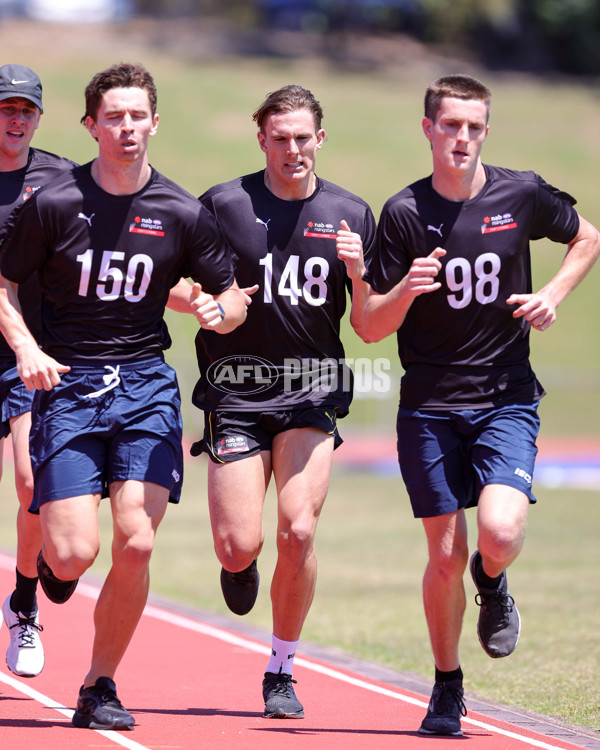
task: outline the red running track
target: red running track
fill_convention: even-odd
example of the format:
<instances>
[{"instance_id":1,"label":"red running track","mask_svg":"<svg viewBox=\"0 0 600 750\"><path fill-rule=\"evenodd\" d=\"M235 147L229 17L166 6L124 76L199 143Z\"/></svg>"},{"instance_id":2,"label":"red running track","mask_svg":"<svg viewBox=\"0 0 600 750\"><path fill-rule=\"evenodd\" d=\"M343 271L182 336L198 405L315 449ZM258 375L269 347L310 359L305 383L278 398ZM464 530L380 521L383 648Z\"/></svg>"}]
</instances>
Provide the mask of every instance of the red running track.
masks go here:
<instances>
[{"instance_id":1,"label":"red running track","mask_svg":"<svg viewBox=\"0 0 600 750\"><path fill-rule=\"evenodd\" d=\"M261 678L270 652L266 641L243 633L234 626L214 625L210 616L185 613L164 603L148 605L116 678L120 699L137 720L133 732L98 731L73 728L70 719L80 683L87 670L92 638L92 612L99 588L83 579L71 601L61 606L48 602L40 592L40 606L46 661L43 673L34 679L16 678L3 663L9 635L4 624L0 632L0 747L39 748L46 750L82 750L86 748L177 749L295 750L308 747L312 750L404 750L448 747L449 743L468 742L472 750L522 750L528 748L575 750L600 746L593 740L561 728L551 736L528 729L536 724L531 717L515 714L521 721L521 727L496 718L494 707L487 706L486 716L471 709L463 722L464 738L421 738L417 733L429 697L383 680L373 679L318 658L296 658L294 676L298 681L297 692L306 709L305 720L267 720L262 718ZM0 553L0 592L11 591L14 580L14 557Z\"/></svg>"}]
</instances>

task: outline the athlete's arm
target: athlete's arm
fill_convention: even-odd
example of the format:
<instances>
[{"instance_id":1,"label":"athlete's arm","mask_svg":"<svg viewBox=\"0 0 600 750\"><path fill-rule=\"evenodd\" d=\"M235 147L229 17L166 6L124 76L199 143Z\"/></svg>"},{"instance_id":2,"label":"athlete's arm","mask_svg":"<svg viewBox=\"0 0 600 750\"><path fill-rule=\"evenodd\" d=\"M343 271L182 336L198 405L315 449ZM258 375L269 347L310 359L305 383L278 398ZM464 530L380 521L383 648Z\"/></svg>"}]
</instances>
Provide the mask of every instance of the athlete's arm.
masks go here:
<instances>
[{"instance_id":1,"label":"athlete's arm","mask_svg":"<svg viewBox=\"0 0 600 750\"><path fill-rule=\"evenodd\" d=\"M177 284L171 288L166 306L173 311L183 313L193 313L191 305L191 298L192 284L184 278L181 278Z\"/></svg>"},{"instance_id":2,"label":"athlete's arm","mask_svg":"<svg viewBox=\"0 0 600 750\"><path fill-rule=\"evenodd\" d=\"M556 310L565 298L574 290L590 271L600 254L600 235L597 229L584 218L579 215L579 229L572 241L568 243L568 250L557 274L543 287L537 293L527 294L513 294L507 300L507 305L518 305L512 315L516 318L523 317L537 330L545 330L557 319Z\"/></svg>"},{"instance_id":3,"label":"athlete's arm","mask_svg":"<svg viewBox=\"0 0 600 750\"><path fill-rule=\"evenodd\" d=\"M70 367L62 365L41 351L36 341L25 323L18 298L18 285L11 283L0 273L0 328L6 340L15 353L17 362L17 371L28 390L42 389L49 390L60 383L60 374L70 371Z\"/></svg>"},{"instance_id":4,"label":"athlete's arm","mask_svg":"<svg viewBox=\"0 0 600 750\"><path fill-rule=\"evenodd\" d=\"M348 277L352 282L352 296L350 316L350 323L357 334L364 340L363 329L363 310L368 297L370 288L368 284L362 280L365 270L362 238L358 233L352 232L347 222L343 219L340 223L340 229L337 233L336 242L337 255L345 264Z\"/></svg>"},{"instance_id":5,"label":"athlete's arm","mask_svg":"<svg viewBox=\"0 0 600 750\"><path fill-rule=\"evenodd\" d=\"M223 292L213 296L202 290L201 284L195 283L192 288L190 301L192 309L202 328L214 331L218 333L229 333L243 323L247 314L247 308L251 302L251 295L258 289L258 285L242 290L235 280L231 287Z\"/></svg>"},{"instance_id":6,"label":"athlete's arm","mask_svg":"<svg viewBox=\"0 0 600 750\"><path fill-rule=\"evenodd\" d=\"M421 294L434 292L441 287L441 283L435 280L441 268L440 258L446 254L445 249L437 247L429 256L415 258L406 276L386 294L379 294L371 289L363 311L363 339L368 342L377 342L398 330L403 323L407 313L415 298Z\"/></svg>"},{"instance_id":7,"label":"athlete's arm","mask_svg":"<svg viewBox=\"0 0 600 750\"><path fill-rule=\"evenodd\" d=\"M167 307L175 312L191 314L195 315L202 327L214 330L220 333L226 333L231 331L245 320L247 307L251 302L251 295L258 289L258 285L241 290L236 283L228 290L218 295L212 295L203 291L200 284L192 284L186 279L182 278L170 291Z\"/></svg>"}]
</instances>

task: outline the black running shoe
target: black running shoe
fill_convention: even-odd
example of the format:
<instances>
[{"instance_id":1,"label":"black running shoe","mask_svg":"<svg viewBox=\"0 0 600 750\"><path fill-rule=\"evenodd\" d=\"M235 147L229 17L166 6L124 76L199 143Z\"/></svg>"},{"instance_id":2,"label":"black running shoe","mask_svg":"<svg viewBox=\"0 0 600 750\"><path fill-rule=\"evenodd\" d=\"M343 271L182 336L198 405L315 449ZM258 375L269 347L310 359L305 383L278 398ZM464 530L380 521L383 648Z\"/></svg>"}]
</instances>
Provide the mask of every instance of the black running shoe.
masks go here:
<instances>
[{"instance_id":1,"label":"black running shoe","mask_svg":"<svg viewBox=\"0 0 600 750\"><path fill-rule=\"evenodd\" d=\"M481 564L481 555L477 549L473 554L470 561L470 569L473 580L478 590L475 600L480 608L477 629L479 640L484 651L492 658L500 658L510 655L515 649L519 640L521 628L521 619L513 598L509 594L506 571L503 572L499 586L495 589L484 588L478 583L477 574Z\"/></svg>"},{"instance_id":2,"label":"black running shoe","mask_svg":"<svg viewBox=\"0 0 600 750\"><path fill-rule=\"evenodd\" d=\"M461 679L444 682L435 682L426 716L423 720L418 732L425 735L462 736L461 721L461 716L466 716L467 712L463 699L464 693Z\"/></svg>"},{"instance_id":3,"label":"black running shoe","mask_svg":"<svg viewBox=\"0 0 600 750\"><path fill-rule=\"evenodd\" d=\"M222 568L220 578L223 595L226 603L230 610L239 616L244 615L251 611L255 603L258 593L260 581L260 576L258 572L256 559L245 569L238 572L230 572Z\"/></svg>"},{"instance_id":4,"label":"black running shoe","mask_svg":"<svg viewBox=\"0 0 600 750\"><path fill-rule=\"evenodd\" d=\"M105 730L132 730L136 720L122 705L116 694L116 686L113 680L107 677L99 677L96 681L95 685L87 688L81 687L78 698L76 710L72 718L72 723L75 727Z\"/></svg>"},{"instance_id":5,"label":"black running shoe","mask_svg":"<svg viewBox=\"0 0 600 750\"><path fill-rule=\"evenodd\" d=\"M61 580L56 577L44 559L40 550L37 560L37 570L40 584L44 592L49 600L55 603L61 604L66 602L72 595L76 589L79 579L71 580Z\"/></svg>"},{"instance_id":6,"label":"black running shoe","mask_svg":"<svg viewBox=\"0 0 600 750\"><path fill-rule=\"evenodd\" d=\"M304 710L302 705L297 698L292 683L296 685L296 680L292 679L291 675L282 673L273 673L267 672L264 676L262 686L263 698L265 702L265 709L263 715L266 718L292 718L297 719L304 718Z\"/></svg>"}]
</instances>

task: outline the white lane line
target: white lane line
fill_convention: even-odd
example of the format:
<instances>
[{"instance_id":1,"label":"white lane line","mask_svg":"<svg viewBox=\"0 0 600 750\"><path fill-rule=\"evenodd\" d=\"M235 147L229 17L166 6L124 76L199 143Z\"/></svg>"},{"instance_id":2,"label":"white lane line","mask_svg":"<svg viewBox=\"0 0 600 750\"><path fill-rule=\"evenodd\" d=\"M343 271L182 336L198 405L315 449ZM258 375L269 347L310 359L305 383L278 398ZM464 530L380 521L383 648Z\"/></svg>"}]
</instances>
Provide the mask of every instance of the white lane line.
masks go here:
<instances>
[{"instance_id":1,"label":"white lane line","mask_svg":"<svg viewBox=\"0 0 600 750\"><path fill-rule=\"evenodd\" d=\"M10 686L17 691L28 696L42 705L52 709L65 716L70 720L74 712L24 683L7 674L0 672L0 681ZM113 730L92 730L106 738L130 750L151 750L145 746L132 740L121 733Z\"/></svg>"},{"instance_id":2,"label":"white lane line","mask_svg":"<svg viewBox=\"0 0 600 750\"><path fill-rule=\"evenodd\" d=\"M253 652L270 655L269 647L214 626L205 624L152 605L147 605L144 611L144 615L227 643ZM295 663L308 669L344 683L400 701L427 709L428 702L365 681L311 661L302 657L295 657ZM519 741L527 745L545 750L561 750L564 745L550 743L532 738L468 717L461 718L462 724L469 724L478 728ZM94 600L98 599L99 587L80 581L76 593ZM14 559L0 552L0 566L12 570L15 563ZM127 740L113 730L108 732L97 730L104 734L111 735L110 738L122 743ZM140 744L124 745L133 748L144 748ZM15 680L17 690L23 684ZM67 712L70 717L73 712ZM56 707L54 703L51 707Z\"/></svg>"}]
</instances>

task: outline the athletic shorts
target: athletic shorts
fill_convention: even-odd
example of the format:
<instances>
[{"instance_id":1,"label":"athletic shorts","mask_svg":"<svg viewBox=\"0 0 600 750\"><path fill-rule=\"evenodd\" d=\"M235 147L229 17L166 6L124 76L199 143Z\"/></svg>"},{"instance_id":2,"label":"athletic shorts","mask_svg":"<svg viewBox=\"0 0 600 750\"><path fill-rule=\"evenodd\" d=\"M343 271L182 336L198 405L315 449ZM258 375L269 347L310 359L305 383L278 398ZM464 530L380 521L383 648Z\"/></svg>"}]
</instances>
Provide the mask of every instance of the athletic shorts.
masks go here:
<instances>
[{"instance_id":1,"label":"athletic shorts","mask_svg":"<svg viewBox=\"0 0 600 750\"><path fill-rule=\"evenodd\" d=\"M10 419L25 413L31 411L34 392L28 391L20 377L18 376L16 366L12 366L0 372L0 439L6 437L10 434Z\"/></svg>"},{"instance_id":2,"label":"athletic shorts","mask_svg":"<svg viewBox=\"0 0 600 750\"><path fill-rule=\"evenodd\" d=\"M532 503L536 502L531 487L537 450L536 443L540 423L536 404L528 405L514 405L482 410L433 411L399 410L397 422L399 465L416 518L437 516L477 505L481 490L488 484L498 484L512 487L524 493Z\"/></svg>"},{"instance_id":3,"label":"athletic shorts","mask_svg":"<svg viewBox=\"0 0 600 750\"><path fill-rule=\"evenodd\" d=\"M205 412L205 426L203 439L193 444L190 453L195 456L205 451L214 463L227 463L243 459L257 454L261 451L271 451L273 439L279 433L292 429L309 427L318 429L334 437L334 450L343 442L337 428L337 413L335 407L321 406L278 412Z\"/></svg>"},{"instance_id":4,"label":"athletic shorts","mask_svg":"<svg viewBox=\"0 0 600 750\"><path fill-rule=\"evenodd\" d=\"M180 411L180 396L175 371L158 356L144 361L115 364L70 362L71 370L61 376L61 383L49 391L37 391L33 400L30 448L35 489L30 511L36 513L44 502L99 493L104 497L108 496L108 486L115 481L134 480L154 483L169 490L171 502L179 502L183 474L182 421Z\"/></svg>"}]
</instances>

